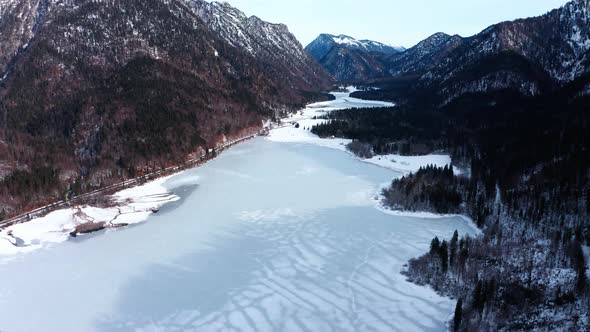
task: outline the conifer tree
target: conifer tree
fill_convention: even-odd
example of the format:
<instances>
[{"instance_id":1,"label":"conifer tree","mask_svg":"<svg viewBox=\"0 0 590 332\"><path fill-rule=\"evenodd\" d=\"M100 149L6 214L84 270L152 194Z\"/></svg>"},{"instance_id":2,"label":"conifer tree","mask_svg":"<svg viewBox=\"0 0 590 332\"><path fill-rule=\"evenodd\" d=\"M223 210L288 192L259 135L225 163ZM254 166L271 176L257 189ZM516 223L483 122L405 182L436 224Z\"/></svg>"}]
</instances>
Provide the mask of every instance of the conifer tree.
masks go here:
<instances>
[{"instance_id":1,"label":"conifer tree","mask_svg":"<svg viewBox=\"0 0 590 332\"><path fill-rule=\"evenodd\" d=\"M462 302L463 302L461 298L459 298L456 305L453 322L453 327L454 331L458 331L459 330L462 319Z\"/></svg>"},{"instance_id":2,"label":"conifer tree","mask_svg":"<svg viewBox=\"0 0 590 332\"><path fill-rule=\"evenodd\" d=\"M430 254L433 255L438 253L440 249L440 241L437 236L431 241L430 250Z\"/></svg>"},{"instance_id":3,"label":"conifer tree","mask_svg":"<svg viewBox=\"0 0 590 332\"><path fill-rule=\"evenodd\" d=\"M586 265L583 251L581 246L579 242L575 241L573 245L572 254L572 260L573 266L577 276L576 281L576 289L580 292L584 291L586 287Z\"/></svg>"},{"instance_id":4,"label":"conifer tree","mask_svg":"<svg viewBox=\"0 0 590 332\"><path fill-rule=\"evenodd\" d=\"M445 239L443 241L439 249L439 255L441 260L442 272L446 273L448 269L448 245Z\"/></svg>"},{"instance_id":5,"label":"conifer tree","mask_svg":"<svg viewBox=\"0 0 590 332\"><path fill-rule=\"evenodd\" d=\"M458 232L456 229L455 231L452 238L450 243L449 254L449 263L451 267L455 265L456 261L456 257L458 244Z\"/></svg>"}]
</instances>

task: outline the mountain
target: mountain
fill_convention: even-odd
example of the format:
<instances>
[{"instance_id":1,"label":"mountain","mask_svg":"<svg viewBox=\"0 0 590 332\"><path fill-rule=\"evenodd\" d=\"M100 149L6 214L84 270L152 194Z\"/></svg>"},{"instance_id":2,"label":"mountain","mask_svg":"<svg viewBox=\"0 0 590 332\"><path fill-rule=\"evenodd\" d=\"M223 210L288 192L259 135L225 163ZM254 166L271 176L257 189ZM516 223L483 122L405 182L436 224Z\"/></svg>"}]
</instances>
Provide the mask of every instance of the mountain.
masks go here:
<instances>
[{"instance_id":1,"label":"mountain","mask_svg":"<svg viewBox=\"0 0 590 332\"><path fill-rule=\"evenodd\" d=\"M345 46L336 45L321 59L320 64L339 81L362 81L387 75L386 67L383 63L379 61L375 53L370 53L357 49L351 49Z\"/></svg>"},{"instance_id":2,"label":"mountain","mask_svg":"<svg viewBox=\"0 0 590 332\"><path fill-rule=\"evenodd\" d=\"M188 0L190 5L211 30L215 32L225 41L235 47L245 50L252 56L262 62L273 75L281 75L287 80L289 85L298 85L303 84L302 88L311 89L319 82L329 84L331 80L322 67L309 56L295 36L288 31L288 27L283 24L273 24L264 21L255 16L248 17L243 13L226 2L209 2L198 0ZM286 71L290 75L283 75Z\"/></svg>"},{"instance_id":3,"label":"mountain","mask_svg":"<svg viewBox=\"0 0 590 332\"><path fill-rule=\"evenodd\" d=\"M396 79L412 76L417 79L417 87L427 89L436 93L444 104L464 94L512 89L524 95L538 95L555 89L582 77L590 72L590 0L575 0L542 16L496 24L471 37L465 38L438 33L401 53L387 55L374 53L366 55L363 61L367 68L350 67L344 68L346 63L353 63L342 56L342 64L336 62L334 56L330 62L321 62L337 79L350 80L352 76L355 80L380 79ZM356 71L370 75L338 75L339 72L348 73ZM580 93L586 93L587 89L580 89Z\"/></svg>"},{"instance_id":4,"label":"mountain","mask_svg":"<svg viewBox=\"0 0 590 332\"><path fill-rule=\"evenodd\" d=\"M69 194L82 192L135 175L139 172L178 162L248 128L260 126L262 120L284 111L298 107L331 85L332 79L304 50L285 26L266 23L254 17L248 18L230 5L191 0L0 0L0 158L0 204L8 214Z\"/></svg>"},{"instance_id":5,"label":"mountain","mask_svg":"<svg viewBox=\"0 0 590 332\"><path fill-rule=\"evenodd\" d=\"M352 37L344 35L338 35L338 36L327 34L321 34L304 49L318 61L321 61L323 57L327 55L335 46L341 46L351 50L359 50L365 52L376 52L388 54L395 54L404 51L404 47L393 47L379 42L368 40L358 40Z\"/></svg>"},{"instance_id":6,"label":"mountain","mask_svg":"<svg viewBox=\"0 0 590 332\"><path fill-rule=\"evenodd\" d=\"M492 26L472 37L466 38L462 44L451 52L431 70L422 77L422 82L429 84L434 81L441 89L441 94L450 99L468 92L478 92L496 90L507 88L516 90L525 95L536 95L573 81L590 71L590 0L574 0L559 8L539 17L500 23Z\"/></svg>"},{"instance_id":7,"label":"mountain","mask_svg":"<svg viewBox=\"0 0 590 332\"><path fill-rule=\"evenodd\" d=\"M439 62L447 57L449 53L455 49L463 43L463 38L457 35L452 36L442 33L436 33L404 52L385 57L379 57L378 60L386 68L386 73L392 76L397 76L413 74L420 74L425 72L436 66Z\"/></svg>"},{"instance_id":8,"label":"mountain","mask_svg":"<svg viewBox=\"0 0 590 332\"><path fill-rule=\"evenodd\" d=\"M387 56L405 51L403 47L393 47L378 42L367 40L358 40L346 35L341 35L337 36L326 34L321 34L304 49L310 54L331 74L339 81L360 81L383 76L387 74L385 64L378 60L379 56Z\"/></svg>"},{"instance_id":9,"label":"mountain","mask_svg":"<svg viewBox=\"0 0 590 332\"><path fill-rule=\"evenodd\" d=\"M391 53L369 52L338 45L329 50L322 58L319 63L339 81L363 81L387 77L397 77L407 75L422 75L434 67L453 50L463 43L463 38L457 35L453 36L442 33L437 33L422 41L412 48L399 52Z\"/></svg>"}]
</instances>

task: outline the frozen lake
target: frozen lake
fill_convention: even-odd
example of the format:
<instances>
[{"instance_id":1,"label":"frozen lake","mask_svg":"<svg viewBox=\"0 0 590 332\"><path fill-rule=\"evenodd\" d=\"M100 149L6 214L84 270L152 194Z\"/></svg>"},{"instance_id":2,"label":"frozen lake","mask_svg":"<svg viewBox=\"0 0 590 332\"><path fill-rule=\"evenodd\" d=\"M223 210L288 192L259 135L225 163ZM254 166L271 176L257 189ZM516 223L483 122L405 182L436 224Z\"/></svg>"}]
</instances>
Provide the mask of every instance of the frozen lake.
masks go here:
<instances>
[{"instance_id":1,"label":"frozen lake","mask_svg":"<svg viewBox=\"0 0 590 332\"><path fill-rule=\"evenodd\" d=\"M407 283L399 272L408 259L425 252L433 236L450 237L455 229L465 233L473 230L460 218L424 219L391 216L374 208L374 196L380 186L397 175L394 171L362 162L341 151L307 144L272 142L259 138L232 148L210 163L172 178L165 186L183 198L166 206L145 223L122 230L81 238L23 255L0 260L0 330L8 332L27 331L392 331L443 331L445 321L453 310L454 302L438 296L429 289Z\"/></svg>"}]
</instances>

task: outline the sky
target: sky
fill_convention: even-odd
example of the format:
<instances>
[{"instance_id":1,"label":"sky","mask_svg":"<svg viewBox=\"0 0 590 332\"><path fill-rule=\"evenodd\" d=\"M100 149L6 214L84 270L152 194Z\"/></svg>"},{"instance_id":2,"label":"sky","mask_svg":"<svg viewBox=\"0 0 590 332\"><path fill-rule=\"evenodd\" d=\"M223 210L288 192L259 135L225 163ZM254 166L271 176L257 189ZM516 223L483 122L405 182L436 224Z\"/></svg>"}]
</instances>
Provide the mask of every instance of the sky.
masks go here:
<instances>
[{"instance_id":1,"label":"sky","mask_svg":"<svg viewBox=\"0 0 590 332\"><path fill-rule=\"evenodd\" d=\"M541 15L565 4L567 0L225 0L250 16L255 15L269 22L287 24L290 30L304 46L317 37L320 33L345 34L360 39L369 39L396 46L410 47L429 36L437 32L467 36L473 35L498 22Z\"/></svg>"}]
</instances>

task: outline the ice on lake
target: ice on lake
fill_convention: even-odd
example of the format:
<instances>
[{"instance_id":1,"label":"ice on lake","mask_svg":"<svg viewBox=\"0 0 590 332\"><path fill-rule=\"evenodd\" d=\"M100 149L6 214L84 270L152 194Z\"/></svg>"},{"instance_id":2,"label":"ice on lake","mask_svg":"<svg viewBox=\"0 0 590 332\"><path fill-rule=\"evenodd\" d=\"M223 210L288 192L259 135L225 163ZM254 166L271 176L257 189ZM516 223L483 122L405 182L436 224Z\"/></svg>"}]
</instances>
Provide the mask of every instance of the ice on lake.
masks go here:
<instances>
[{"instance_id":1,"label":"ice on lake","mask_svg":"<svg viewBox=\"0 0 590 332\"><path fill-rule=\"evenodd\" d=\"M297 143L276 143L259 138L237 146L206 165L171 178L165 185L182 199L167 205L144 224L113 232L85 237L0 262L0 331L7 331L412 331L444 331L446 321L454 307L454 301L437 296L432 290L406 282L400 271L408 259L425 253L433 236L450 238L456 228L462 233L473 231L462 218L422 219L391 216L375 209L375 195L380 187L398 174L391 170L362 162L341 151Z\"/></svg>"}]
</instances>

